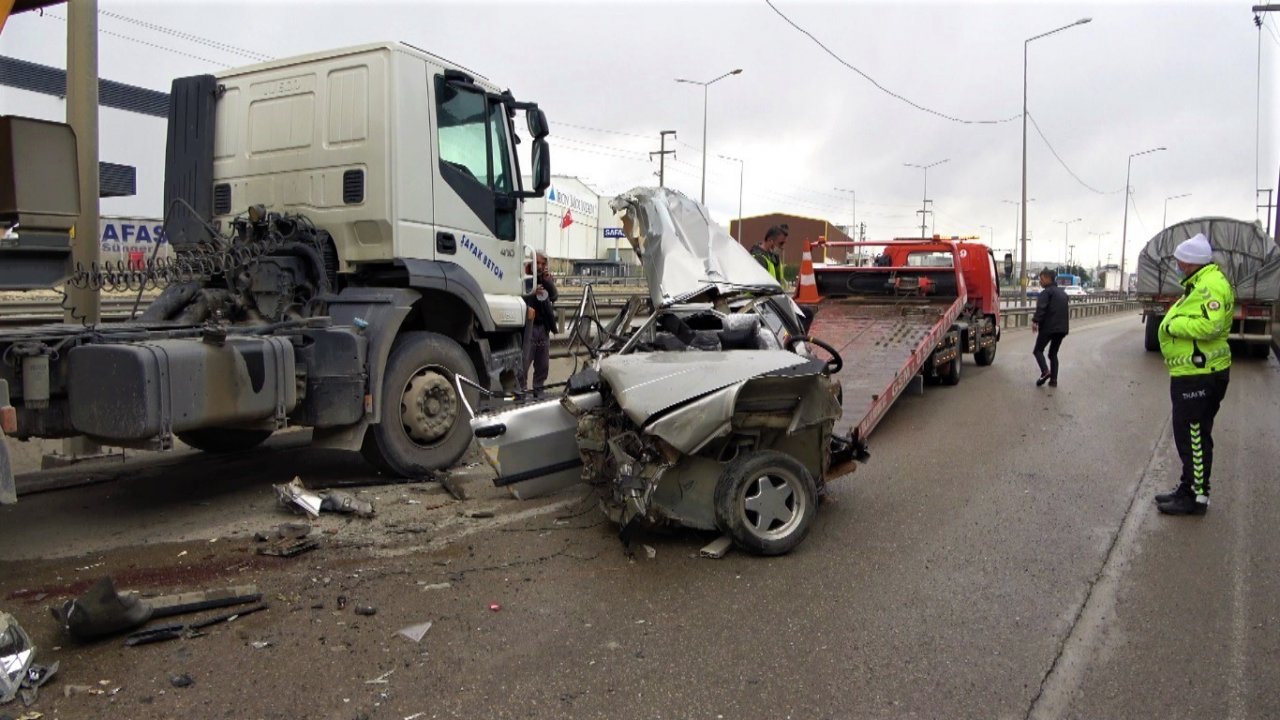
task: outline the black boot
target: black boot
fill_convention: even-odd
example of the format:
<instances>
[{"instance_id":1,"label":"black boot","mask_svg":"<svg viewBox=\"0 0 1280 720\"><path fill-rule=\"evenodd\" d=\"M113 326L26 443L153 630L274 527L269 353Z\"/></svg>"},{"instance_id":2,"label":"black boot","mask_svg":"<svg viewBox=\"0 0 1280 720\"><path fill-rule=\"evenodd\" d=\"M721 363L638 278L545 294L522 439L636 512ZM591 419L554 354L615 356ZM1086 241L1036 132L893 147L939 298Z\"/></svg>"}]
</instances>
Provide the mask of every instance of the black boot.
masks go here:
<instances>
[{"instance_id":1,"label":"black boot","mask_svg":"<svg viewBox=\"0 0 1280 720\"><path fill-rule=\"evenodd\" d=\"M1158 494L1154 496L1154 500L1157 504L1169 502L1185 494L1190 494L1190 490L1184 490L1183 486L1180 485L1165 493Z\"/></svg>"},{"instance_id":2,"label":"black boot","mask_svg":"<svg viewBox=\"0 0 1280 720\"><path fill-rule=\"evenodd\" d=\"M1189 494L1183 495L1177 495L1172 499L1158 505L1158 510L1162 513L1172 515L1194 515L1198 516L1206 514L1209 504L1208 496L1197 496Z\"/></svg>"}]
</instances>

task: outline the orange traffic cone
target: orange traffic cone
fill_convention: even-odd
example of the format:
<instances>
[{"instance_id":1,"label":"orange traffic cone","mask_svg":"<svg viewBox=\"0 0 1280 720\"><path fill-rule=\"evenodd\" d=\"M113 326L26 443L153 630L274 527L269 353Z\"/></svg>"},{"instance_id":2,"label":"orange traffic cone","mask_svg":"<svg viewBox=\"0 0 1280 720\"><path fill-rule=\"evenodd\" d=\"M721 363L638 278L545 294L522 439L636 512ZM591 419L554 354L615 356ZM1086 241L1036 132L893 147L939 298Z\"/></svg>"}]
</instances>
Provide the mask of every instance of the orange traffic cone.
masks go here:
<instances>
[{"instance_id":1,"label":"orange traffic cone","mask_svg":"<svg viewBox=\"0 0 1280 720\"><path fill-rule=\"evenodd\" d=\"M812 305L820 303L820 298L816 284L810 243L806 240L803 246L802 260L798 280L798 287L795 299L798 305Z\"/></svg>"}]
</instances>

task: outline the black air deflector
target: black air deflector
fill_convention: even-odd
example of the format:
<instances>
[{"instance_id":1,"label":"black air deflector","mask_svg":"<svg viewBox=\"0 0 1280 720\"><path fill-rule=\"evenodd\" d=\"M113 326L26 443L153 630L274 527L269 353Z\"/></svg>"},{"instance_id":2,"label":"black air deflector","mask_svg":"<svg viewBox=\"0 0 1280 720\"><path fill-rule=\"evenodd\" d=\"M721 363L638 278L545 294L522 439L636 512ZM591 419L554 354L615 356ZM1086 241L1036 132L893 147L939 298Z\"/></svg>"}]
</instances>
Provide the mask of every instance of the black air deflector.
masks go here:
<instances>
[{"instance_id":1,"label":"black air deflector","mask_svg":"<svg viewBox=\"0 0 1280 720\"><path fill-rule=\"evenodd\" d=\"M343 200L344 204L359 204L363 202L364 198L364 172L360 169L352 169L344 172L343 177Z\"/></svg>"},{"instance_id":2,"label":"black air deflector","mask_svg":"<svg viewBox=\"0 0 1280 720\"><path fill-rule=\"evenodd\" d=\"M210 74L174 79L171 88L169 108L164 191L164 208L167 237L174 246L196 244L209 236L204 224L212 217L213 181L214 124L218 89L216 78Z\"/></svg>"},{"instance_id":3,"label":"black air deflector","mask_svg":"<svg viewBox=\"0 0 1280 720\"><path fill-rule=\"evenodd\" d=\"M214 215L222 215L229 214L231 210L231 188L229 184L225 183L221 183L214 186L213 211Z\"/></svg>"}]
</instances>

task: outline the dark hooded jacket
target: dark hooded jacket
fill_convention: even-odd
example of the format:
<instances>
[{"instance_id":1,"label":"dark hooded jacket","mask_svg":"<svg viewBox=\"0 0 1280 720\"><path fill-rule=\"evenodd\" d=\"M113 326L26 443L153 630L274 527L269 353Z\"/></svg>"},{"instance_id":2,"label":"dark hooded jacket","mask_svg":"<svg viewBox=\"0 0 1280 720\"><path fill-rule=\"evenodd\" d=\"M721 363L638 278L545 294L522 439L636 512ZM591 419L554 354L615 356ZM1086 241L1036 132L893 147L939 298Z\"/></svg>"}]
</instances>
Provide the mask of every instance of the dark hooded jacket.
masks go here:
<instances>
[{"instance_id":1,"label":"dark hooded jacket","mask_svg":"<svg viewBox=\"0 0 1280 720\"><path fill-rule=\"evenodd\" d=\"M1037 298L1037 306L1033 318L1033 322L1039 325L1039 333L1048 335L1061 334L1067 334L1069 330L1069 300L1063 289L1055 284L1042 289Z\"/></svg>"}]
</instances>

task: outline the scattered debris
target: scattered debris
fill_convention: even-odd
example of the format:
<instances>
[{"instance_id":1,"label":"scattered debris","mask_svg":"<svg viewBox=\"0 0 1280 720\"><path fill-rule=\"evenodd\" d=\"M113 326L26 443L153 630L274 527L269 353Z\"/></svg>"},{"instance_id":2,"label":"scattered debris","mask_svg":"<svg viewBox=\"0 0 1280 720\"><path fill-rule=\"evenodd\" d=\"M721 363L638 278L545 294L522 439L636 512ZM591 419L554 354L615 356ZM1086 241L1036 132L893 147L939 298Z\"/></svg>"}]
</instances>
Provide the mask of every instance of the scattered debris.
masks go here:
<instances>
[{"instance_id":1,"label":"scattered debris","mask_svg":"<svg viewBox=\"0 0 1280 720\"><path fill-rule=\"evenodd\" d=\"M452 497L459 502L468 500L465 490L457 480L452 477L448 472L440 475L439 482Z\"/></svg>"},{"instance_id":2,"label":"scattered debris","mask_svg":"<svg viewBox=\"0 0 1280 720\"><path fill-rule=\"evenodd\" d=\"M404 717L403 720L416 720L426 715L426 712L420 712Z\"/></svg>"},{"instance_id":3,"label":"scattered debris","mask_svg":"<svg viewBox=\"0 0 1280 720\"><path fill-rule=\"evenodd\" d=\"M498 612L503 608L500 604L496 602L491 602L488 607L489 610L493 612Z\"/></svg>"},{"instance_id":4,"label":"scattered debris","mask_svg":"<svg viewBox=\"0 0 1280 720\"><path fill-rule=\"evenodd\" d=\"M202 629L209 626L223 622L232 622L244 616L268 609L269 605L265 603L259 603L259 604L240 610L234 613L229 613L211 617L206 619L189 624L188 627L194 630Z\"/></svg>"},{"instance_id":5,"label":"scattered debris","mask_svg":"<svg viewBox=\"0 0 1280 720\"><path fill-rule=\"evenodd\" d=\"M193 678L188 674L185 673L171 676L169 680L171 685L176 688L186 688L192 686L195 682Z\"/></svg>"},{"instance_id":6,"label":"scattered debris","mask_svg":"<svg viewBox=\"0 0 1280 720\"><path fill-rule=\"evenodd\" d=\"M266 649L264 648L272 647L274 643L270 641L254 641L248 644L255 649Z\"/></svg>"},{"instance_id":7,"label":"scattered debris","mask_svg":"<svg viewBox=\"0 0 1280 720\"><path fill-rule=\"evenodd\" d=\"M143 598L136 593L121 593L116 590L112 578L108 576L102 578L79 597L50 608L52 614L72 637L78 640L86 640L114 634L139 627L152 619L260 601L261 593L251 585L192 592L166 596Z\"/></svg>"},{"instance_id":8,"label":"scattered debris","mask_svg":"<svg viewBox=\"0 0 1280 720\"><path fill-rule=\"evenodd\" d=\"M273 486L280 504L291 509L300 510L312 518L318 518L321 511L356 515L362 517L373 517L376 513L371 503L359 499L351 493L340 490L329 490L317 493L306 488L299 477L295 477L290 483Z\"/></svg>"},{"instance_id":9,"label":"scattered debris","mask_svg":"<svg viewBox=\"0 0 1280 720\"><path fill-rule=\"evenodd\" d=\"M343 595L339 595L336 600L337 609L341 610L344 609L348 601L347 597Z\"/></svg>"},{"instance_id":10,"label":"scattered debris","mask_svg":"<svg viewBox=\"0 0 1280 720\"><path fill-rule=\"evenodd\" d=\"M255 533L255 541L264 542L286 539L301 539L306 537L312 532L312 527L309 523L297 522L289 522L276 525L269 530Z\"/></svg>"},{"instance_id":11,"label":"scattered debris","mask_svg":"<svg viewBox=\"0 0 1280 720\"><path fill-rule=\"evenodd\" d=\"M43 713L36 711L27 711L13 720L39 720L44 717Z\"/></svg>"},{"instance_id":12,"label":"scattered debris","mask_svg":"<svg viewBox=\"0 0 1280 720\"><path fill-rule=\"evenodd\" d=\"M0 704L8 703L14 699L25 680L26 674L34 659L36 649L25 631L13 616L6 613L0 613Z\"/></svg>"},{"instance_id":13,"label":"scattered debris","mask_svg":"<svg viewBox=\"0 0 1280 720\"><path fill-rule=\"evenodd\" d=\"M188 552L187 550L183 550L176 556L180 558L180 557L187 556Z\"/></svg>"},{"instance_id":14,"label":"scattered debris","mask_svg":"<svg viewBox=\"0 0 1280 720\"><path fill-rule=\"evenodd\" d=\"M444 582L429 584L422 584L420 580L420 590L425 591L430 591L450 589L453 585L449 582Z\"/></svg>"},{"instance_id":15,"label":"scattered debris","mask_svg":"<svg viewBox=\"0 0 1280 720\"><path fill-rule=\"evenodd\" d=\"M176 639L183 636L186 626L182 624L169 624L145 629L137 631L127 636L124 642L126 646L135 646Z\"/></svg>"},{"instance_id":16,"label":"scattered debris","mask_svg":"<svg viewBox=\"0 0 1280 720\"><path fill-rule=\"evenodd\" d=\"M319 545L319 541L312 538L303 538L301 539L278 539L257 548L256 554L288 558L316 549Z\"/></svg>"},{"instance_id":17,"label":"scattered debris","mask_svg":"<svg viewBox=\"0 0 1280 720\"><path fill-rule=\"evenodd\" d=\"M464 511L463 516L468 518L479 519L494 518L495 514L493 510L485 509L477 509L473 510Z\"/></svg>"},{"instance_id":18,"label":"scattered debris","mask_svg":"<svg viewBox=\"0 0 1280 720\"><path fill-rule=\"evenodd\" d=\"M107 692L103 689L91 686L81 685L65 685L63 688L64 697L68 698L74 695L84 694L97 695L102 695Z\"/></svg>"},{"instance_id":19,"label":"scattered debris","mask_svg":"<svg viewBox=\"0 0 1280 720\"><path fill-rule=\"evenodd\" d=\"M647 557L651 560L656 558L657 550L653 546L647 545L642 545L646 553Z\"/></svg>"},{"instance_id":20,"label":"scattered debris","mask_svg":"<svg viewBox=\"0 0 1280 720\"><path fill-rule=\"evenodd\" d=\"M104 565L104 562L100 562L92 564L86 566L74 568L77 572L90 570Z\"/></svg>"},{"instance_id":21,"label":"scattered debris","mask_svg":"<svg viewBox=\"0 0 1280 720\"><path fill-rule=\"evenodd\" d=\"M377 612L376 607L367 605L359 605L354 610L355 614L362 616L374 616Z\"/></svg>"},{"instance_id":22,"label":"scattered debris","mask_svg":"<svg viewBox=\"0 0 1280 720\"><path fill-rule=\"evenodd\" d=\"M397 634L415 643L419 643L432 626L432 622L428 621L423 623L408 626L400 629Z\"/></svg>"},{"instance_id":23,"label":"scattered debris","mask_svg":"<svg viewBox=\"0 0 1280 720\"><path fill-rule=\"evenodd\" d=\"M373 679L365 681L365 684L388 684L388 677L393 674L395 670L392 669Z\"/></svg>"},{"instance_id":24,"label":"scattered debris","mask_svg":"<svg viewBox=\"0 0 1280 720\"><path fill-rule=\"evenodd\" d=\"M699 553L701 558L720 559L728 552L732 544L732 538L727 535L723 535L718 538L701 549Z\"/></svg>"}]
</instances>

